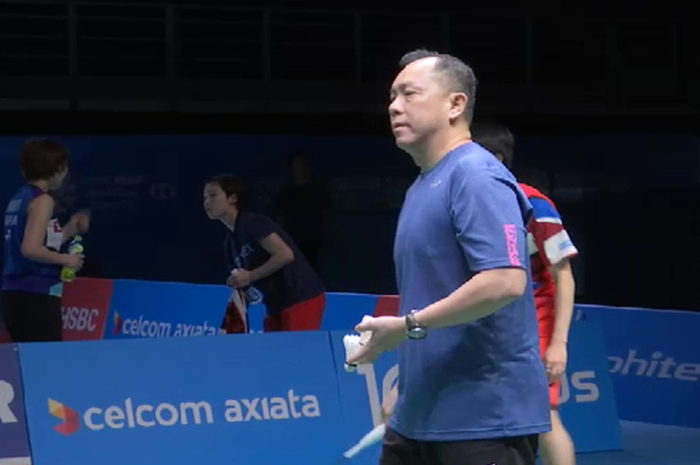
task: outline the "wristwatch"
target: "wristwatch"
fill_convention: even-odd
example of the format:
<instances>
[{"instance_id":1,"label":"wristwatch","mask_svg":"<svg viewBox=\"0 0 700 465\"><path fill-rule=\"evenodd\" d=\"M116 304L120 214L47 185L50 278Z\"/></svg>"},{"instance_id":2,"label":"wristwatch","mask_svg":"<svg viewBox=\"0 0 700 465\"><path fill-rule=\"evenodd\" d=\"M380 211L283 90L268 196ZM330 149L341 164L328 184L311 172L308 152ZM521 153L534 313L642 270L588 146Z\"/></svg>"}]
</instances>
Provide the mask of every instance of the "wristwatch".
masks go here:
<instances>
[{"instance_id":1,"label":"wristwatch","mask_svg":"<svg viewBox=\"0 0 700 465\"><path fill-rule=\"evenodd\" d=\"M416 340L425 338L427 335L427 327L416 320L415 316L416 310L412 310L411 312L406 315L405 319L407 330L407 338Z\"/></svg>"}]
</instances>

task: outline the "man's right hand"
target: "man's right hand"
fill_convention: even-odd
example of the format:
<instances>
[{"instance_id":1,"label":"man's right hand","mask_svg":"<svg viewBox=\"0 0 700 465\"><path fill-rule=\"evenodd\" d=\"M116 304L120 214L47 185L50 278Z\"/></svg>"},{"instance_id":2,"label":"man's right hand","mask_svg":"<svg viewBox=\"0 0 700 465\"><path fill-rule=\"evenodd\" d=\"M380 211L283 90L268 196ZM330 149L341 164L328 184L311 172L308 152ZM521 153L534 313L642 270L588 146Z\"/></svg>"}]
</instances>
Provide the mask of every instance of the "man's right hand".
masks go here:
<instances>
[{"instance_id":1,"label":"man's right hand","mask_svg":"<svg viewBox=\"0 0 700 465\"><path fill-rule=\"evenodd\" d=\"M83 267L84 261L84 255L80 254L64 254L64 261L63 265L76 271L78 271Z\"/></svg>"},{"instance_id":2,"label":"man's right hand","mask_svg":"<svg viewBox=\"0 0 700 465\"><path fill-rule=\"evenodd\" d=\"M384 423L388 423L396 404L398 396L398 386L394 386L388 395L383 399L382 406L382 418Z\"/></svg>"}]
</instances>

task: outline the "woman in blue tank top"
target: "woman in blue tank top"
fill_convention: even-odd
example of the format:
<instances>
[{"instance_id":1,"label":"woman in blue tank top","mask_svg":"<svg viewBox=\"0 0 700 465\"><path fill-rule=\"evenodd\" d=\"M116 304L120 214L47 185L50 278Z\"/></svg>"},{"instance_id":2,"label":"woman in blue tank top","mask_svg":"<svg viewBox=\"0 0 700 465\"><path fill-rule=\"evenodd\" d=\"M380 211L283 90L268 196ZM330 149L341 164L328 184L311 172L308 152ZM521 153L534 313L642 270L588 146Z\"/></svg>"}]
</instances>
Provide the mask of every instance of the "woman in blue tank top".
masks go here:
<instances>
[{"instance_id":1,"label":"woman in blue tank top","mask_svg":"<svg viewBox=\"0 0 700 465\"><path fill-rule=\"evenodd\" d=\"M55 201L48 193L58 188L68 173L68 151L60 142L48 139L30 139L25 142L20 157L20 164L25 183L9 201L4 216L4 258L1 295L3 324L13 342L58 341L62 339L61 299L63 287L60 277L60 269L64 266L78 270L83 266L83 256L61 253L62 245L73 236L87 232L90 218L84 213L75 214L63 228L59 223L54 212Z\"/></svg>"}]
</instances>

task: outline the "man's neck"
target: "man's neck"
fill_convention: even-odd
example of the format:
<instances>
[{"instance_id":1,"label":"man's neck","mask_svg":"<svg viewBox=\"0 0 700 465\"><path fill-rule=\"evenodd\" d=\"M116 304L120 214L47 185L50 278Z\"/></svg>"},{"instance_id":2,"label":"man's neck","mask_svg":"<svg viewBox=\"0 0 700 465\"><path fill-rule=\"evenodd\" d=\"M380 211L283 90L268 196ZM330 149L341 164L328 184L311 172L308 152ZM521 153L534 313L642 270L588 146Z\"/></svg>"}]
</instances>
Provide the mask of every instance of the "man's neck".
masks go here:
<instances>
[{"instance_id":1,"label":"man's neck","mask_svg":"<svg viewBox=\"0 0 700 465\"><path fill-rule=\"evenodd\" d=\"M423 173L429 171L434 167L449 153L456 148L472 140L469 129L452 130L442 136L434 137L423 149L411 154L415 162L419 167Z\"/></svg>"},{"instance_id":2,"label":"man's neck","mask_svg":"<svg viewBox=\"0 0 700 465\"><path fill-rule=\"evenodd\" d=\"M221 222L225 224L225 225L229 230L233 232L235 229L236 221L238 214L236 210L228 212L221 218Z\"/></svg>"}]
</instances>

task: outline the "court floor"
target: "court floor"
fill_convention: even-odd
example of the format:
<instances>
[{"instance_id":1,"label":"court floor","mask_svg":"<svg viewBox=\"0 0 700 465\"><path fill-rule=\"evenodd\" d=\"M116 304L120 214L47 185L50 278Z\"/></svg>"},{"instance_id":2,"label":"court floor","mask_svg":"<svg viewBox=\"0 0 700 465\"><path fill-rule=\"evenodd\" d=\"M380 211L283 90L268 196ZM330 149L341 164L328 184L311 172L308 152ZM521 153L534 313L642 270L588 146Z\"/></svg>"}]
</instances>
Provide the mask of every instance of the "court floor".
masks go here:
<instances>
[{"instance_id":1,"label":"court floor","mask_svg":"<svg viewBox=\"0 0 700 465\"><path fill-rule=\"evenodd\" d=\"M621 421L621 425L623 436L623 451L615 452L580 454L577 459L577 465L700 465L700 429L695 429Z\"/></svg>"}]
</instances>

